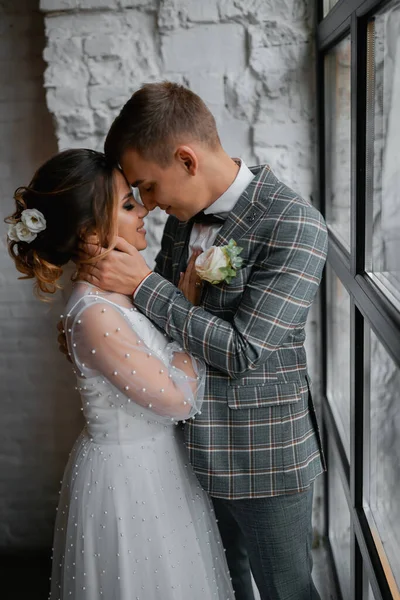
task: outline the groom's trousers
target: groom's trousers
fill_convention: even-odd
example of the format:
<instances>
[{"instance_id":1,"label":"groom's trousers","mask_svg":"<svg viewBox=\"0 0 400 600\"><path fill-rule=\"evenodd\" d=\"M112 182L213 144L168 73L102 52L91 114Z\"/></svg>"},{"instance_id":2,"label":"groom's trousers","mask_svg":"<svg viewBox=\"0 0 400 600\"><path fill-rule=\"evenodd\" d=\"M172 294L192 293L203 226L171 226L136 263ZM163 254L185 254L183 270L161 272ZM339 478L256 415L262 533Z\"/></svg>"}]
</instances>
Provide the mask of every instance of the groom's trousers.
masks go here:
<instances>
[{"instance_id":1,"label":"groom's trousers","mask_svg":"<svg viewBox=\"0 0 400 600\"><path fill-rule=\"evenodd\" d=\"M232 580L236 600L254 600L250 571L250 567L262 600L321 600L314 585L311 574L312 568L312 526L311 522L312 512L313 485L305 491L294 494L263 498L236 500L212 498Z\"/></svg>"}]
</instances>

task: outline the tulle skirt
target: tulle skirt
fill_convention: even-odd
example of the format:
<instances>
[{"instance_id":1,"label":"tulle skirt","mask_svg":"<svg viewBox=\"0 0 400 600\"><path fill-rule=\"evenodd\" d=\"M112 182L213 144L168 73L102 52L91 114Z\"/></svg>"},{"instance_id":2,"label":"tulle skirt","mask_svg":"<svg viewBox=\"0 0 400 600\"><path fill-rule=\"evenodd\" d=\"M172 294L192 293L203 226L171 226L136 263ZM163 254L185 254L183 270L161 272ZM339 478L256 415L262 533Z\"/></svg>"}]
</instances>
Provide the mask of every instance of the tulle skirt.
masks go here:
<instances>
[{"instance_id":1,"label":"tulle skirt","mask_svg":"<svg viewBox=\"0 0 400 600\"><path fill-rule=\"evenodd\" d=\"M65 470L55 526L50 600L98 600L102 597L106 600L230 600L234 598L224 552L210 501L198 482L187 459L186 452L178 428L168 427L163 434L130 443L97 443L84 431L76 442Z\"/></svg>"}]
</instances>

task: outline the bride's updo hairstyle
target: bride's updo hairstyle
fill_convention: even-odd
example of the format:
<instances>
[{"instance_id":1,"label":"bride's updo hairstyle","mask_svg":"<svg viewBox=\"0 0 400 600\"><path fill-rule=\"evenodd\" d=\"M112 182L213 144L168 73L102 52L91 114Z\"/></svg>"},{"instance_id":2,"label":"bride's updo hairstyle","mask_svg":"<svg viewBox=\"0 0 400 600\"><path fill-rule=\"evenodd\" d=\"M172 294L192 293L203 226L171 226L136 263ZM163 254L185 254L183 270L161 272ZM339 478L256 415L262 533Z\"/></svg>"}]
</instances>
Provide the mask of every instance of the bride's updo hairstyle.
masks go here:
<instances>
[{"instance_id":1,"label":"bride's updo hairstyle","mask_svg":"<svg viewBox=\"0 0 400 600\"><path fill-rule=\"evenodd\" d=\"M25 276L20 279L36 278L35 291L43 299L42 293L53 293L61 287L58 281L62 273L62 267L71 260L78 262L91 262L91 260L84 261L80 254L79 244L90 234L97 234L99 246L110 249L116 234L115 201L114 185L115 167L108 164L103 153L87 149L73 149L61 152L50 159L39 168L28 186L18 188L14 195L16 206L15 212L4 220L12 226L21 223L22 212L28 209L35 209L41 213L45 220L45 228L37 233L30 242L18 240L18 235L9 235L7 239L9 252L14 261L19 272Z\"/></svg>"}]
</instances>

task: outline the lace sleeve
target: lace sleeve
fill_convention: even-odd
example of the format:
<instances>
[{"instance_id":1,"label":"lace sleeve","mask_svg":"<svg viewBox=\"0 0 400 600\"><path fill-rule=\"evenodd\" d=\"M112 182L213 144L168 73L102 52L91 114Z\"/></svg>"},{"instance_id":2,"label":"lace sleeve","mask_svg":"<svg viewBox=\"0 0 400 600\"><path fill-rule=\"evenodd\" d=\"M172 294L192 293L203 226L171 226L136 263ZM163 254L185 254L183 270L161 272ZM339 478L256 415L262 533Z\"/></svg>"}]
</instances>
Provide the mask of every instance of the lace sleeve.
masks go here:
<instances>
[{"instance_id":1,"label":"lace sleeve","mask_svg":"<svg viewBox=\"0 0 400 600\"><path fill-rule=\"evenodd\" d=\"M132 325L124 312L114 305L100 299L85 305L73 315L68 316L65 325L70 352L80 376L88 378L101 375L122 393L127 405L132 402L150 410L160 416L175 420L185 420L196 414L200 409L204 391L205 364L184 352L175 344L168 344L164 350L153 351L146 346L134 330Z\"/></svg>"}]
</instances>

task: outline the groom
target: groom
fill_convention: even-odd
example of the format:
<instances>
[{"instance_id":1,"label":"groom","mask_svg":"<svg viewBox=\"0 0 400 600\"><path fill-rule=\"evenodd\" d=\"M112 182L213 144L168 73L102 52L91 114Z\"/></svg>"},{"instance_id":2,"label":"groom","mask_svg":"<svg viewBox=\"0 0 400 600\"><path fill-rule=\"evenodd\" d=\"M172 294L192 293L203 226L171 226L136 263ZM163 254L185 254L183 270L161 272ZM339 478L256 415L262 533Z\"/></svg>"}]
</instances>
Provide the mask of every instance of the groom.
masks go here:
<instances>
[{"instance_id":1,"label":"groom","mask_svg":"<svg viewBox=\"0 0 400 600\"><path fill-rule=\"evenodd\" d=\"M220 143L214 118L201 99L191 91L171 82L146 84L132 96L114 122L104 144L107 157L120 166L131 185L139 190L143 204L150 210L158 206L169 214L154 272L134 248L125 243L91 268L87 279L102 288L134 296L135 305L170 337L209 365L203 412L185 425L186 443L196 475L213 499L237 600L253 600L249 564L263 600L314 600L319 598L311 577L311 525L313 481L324 469L304 350L305 326L308 312L317 291L326 257L327 235L324 222L318 211L276 178L268 166L247 167L242 160L229 158ZM177 286L193 252L227 244L232 238L242 250L243 264L230 283L201 283L198 307L187 300Z\"/></svg>"}]
</instances>

